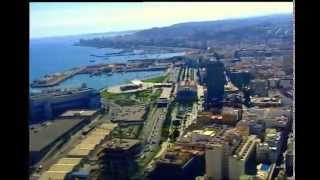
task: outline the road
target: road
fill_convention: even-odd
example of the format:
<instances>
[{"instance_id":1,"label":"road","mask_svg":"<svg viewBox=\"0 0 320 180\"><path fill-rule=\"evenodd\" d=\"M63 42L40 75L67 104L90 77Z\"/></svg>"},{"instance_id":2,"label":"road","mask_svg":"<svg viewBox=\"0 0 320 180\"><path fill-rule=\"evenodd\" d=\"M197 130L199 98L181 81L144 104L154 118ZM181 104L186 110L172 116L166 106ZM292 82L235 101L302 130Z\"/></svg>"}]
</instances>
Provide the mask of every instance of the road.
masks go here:
<instances>
[{"instance_id":1,"label":"road","mask_svg":"<svg viewBox=\"0 0 320 180\"><path fill-rule=\"evenodd\" d=\"M169 138L168 140L162 143L160 149L150 162L147 164L146 168L148 169L152 169L155 163L155 160L159 158L166 150L168 147L170 143L169 142Z\"/></svg>"}]
</instances>

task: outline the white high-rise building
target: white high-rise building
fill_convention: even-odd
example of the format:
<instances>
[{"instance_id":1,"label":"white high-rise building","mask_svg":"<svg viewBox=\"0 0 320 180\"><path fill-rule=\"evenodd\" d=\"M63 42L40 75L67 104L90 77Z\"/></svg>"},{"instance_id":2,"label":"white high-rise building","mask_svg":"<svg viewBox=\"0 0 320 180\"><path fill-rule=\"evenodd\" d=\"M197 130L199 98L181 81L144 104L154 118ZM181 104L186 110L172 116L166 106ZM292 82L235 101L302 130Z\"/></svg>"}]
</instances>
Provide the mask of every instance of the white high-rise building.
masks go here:
<instances>
[{"instance_id":1,"label":"white high-rise building","mask_svg":"<svg viewBox=\"0 0 320 180\"><path fill-rule=\"evenodd\" d=\"M250 159L255 156L256 148L256 146L259 141L259 139L255 136L257 135L251 135L242 142L239 146L234 154L235 155L230 156L229 159L229 164L228 168L229 174L228 178L233 180L235 179L239 179L240 176L247 173L245 172L248 170L248 166L247 165Z\"/></svg>"},{"instance_id":2,"label":"white high-rise building","mask_svg":"<svg viewBox=\"0 0 320 180\"><path fill-rule=\"evenodd\" d=\"M208 179L222 179L223 177L223 169L224 145L222 144L209 144L207 148L205 153L206 171L206 175Z\"/></svg>"}]
</instances>

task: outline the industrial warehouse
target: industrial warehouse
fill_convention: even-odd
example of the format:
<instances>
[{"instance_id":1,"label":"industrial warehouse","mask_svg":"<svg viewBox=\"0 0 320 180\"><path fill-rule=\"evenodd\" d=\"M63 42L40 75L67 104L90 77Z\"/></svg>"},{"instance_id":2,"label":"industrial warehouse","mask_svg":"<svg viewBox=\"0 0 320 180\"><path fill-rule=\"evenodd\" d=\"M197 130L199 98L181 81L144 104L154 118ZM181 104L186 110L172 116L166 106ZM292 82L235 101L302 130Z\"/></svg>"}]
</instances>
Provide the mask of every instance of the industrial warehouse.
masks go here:
<instances>
[{"instance_id":1,"label":"industrial warehouse","mask_svg":"<svg viewBox=\"0 0 320 180\"><path fill-rule=\"evenodd\" d=\"M52 147L59 143L60 144L68 140L69 137L83 127L84 125L89 123L89 120L82 118L80 119L62 119L51 121L46 122L40 125L34 126L31 127L29 131L30 137L30 147L31 165L35 164L35 163L43 157L47 152L51 150Z\"/></svg>"}]
</instances>

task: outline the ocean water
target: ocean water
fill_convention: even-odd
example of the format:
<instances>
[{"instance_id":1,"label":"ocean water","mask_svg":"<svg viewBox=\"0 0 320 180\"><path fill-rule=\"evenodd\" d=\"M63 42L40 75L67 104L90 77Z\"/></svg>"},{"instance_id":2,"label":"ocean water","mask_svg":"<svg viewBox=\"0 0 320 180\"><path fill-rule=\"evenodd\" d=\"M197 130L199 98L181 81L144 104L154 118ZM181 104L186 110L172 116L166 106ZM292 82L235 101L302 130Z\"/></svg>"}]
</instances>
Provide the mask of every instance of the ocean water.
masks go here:
<instances>
[{"instance_id":1,"label":"ocean water","mask_svg":"<svg viewBox=\"0 0 320 180\"><path fill-rule=\"evenodd\" d=\"M106 63L124 63L129 60L136 59L165 58L182 55L183 53L150 54L123 56L112 56L107 59L99 57L92 57L91 54L100 55L107 53L119 51L118 49L105 48L101 49L90 47L86 47L72 46L79 39L71 38L52 38L48 39L36 39L30 40L29 77L30 84L34 80L42 77L47 74L50 74L62 71L76 67L80 67L90 65ZM88 75L78 75L63 82L56 87L61 88L79 86L83 83L86 83L88 87L99 89L114 85L122 84L134 79L142 79L148 77L152 77L160 75L164 73L164 71L152 71L148 72L139 72L119 73L115 73L111 76L104 75L91 77ZM29 88L33 91L38 89ZM90 62L90 60L95 60L95 62Z\"/></svg>"}]
</instances>

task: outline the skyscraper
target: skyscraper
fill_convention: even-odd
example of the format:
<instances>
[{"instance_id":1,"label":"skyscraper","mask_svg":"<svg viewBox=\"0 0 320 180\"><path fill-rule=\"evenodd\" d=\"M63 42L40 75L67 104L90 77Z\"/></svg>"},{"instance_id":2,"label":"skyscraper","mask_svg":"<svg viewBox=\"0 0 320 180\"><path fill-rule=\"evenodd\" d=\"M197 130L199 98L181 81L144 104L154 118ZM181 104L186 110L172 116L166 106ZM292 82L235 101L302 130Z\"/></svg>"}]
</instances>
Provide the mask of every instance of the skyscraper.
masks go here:
<instances>
[{"instance_id":1,"label":"skyscraper","mask_svg":"<svg viewBox=\"0 0 320 180\"><path fill-rule=\"evenodd\" d=\"M218 60L216 61L209 61L207 65L207 104L209 108L212 107L222 107L222 103L224 94L224 86L226 82L224 71L224 64Z\"/></svg>"}]
</instances>

